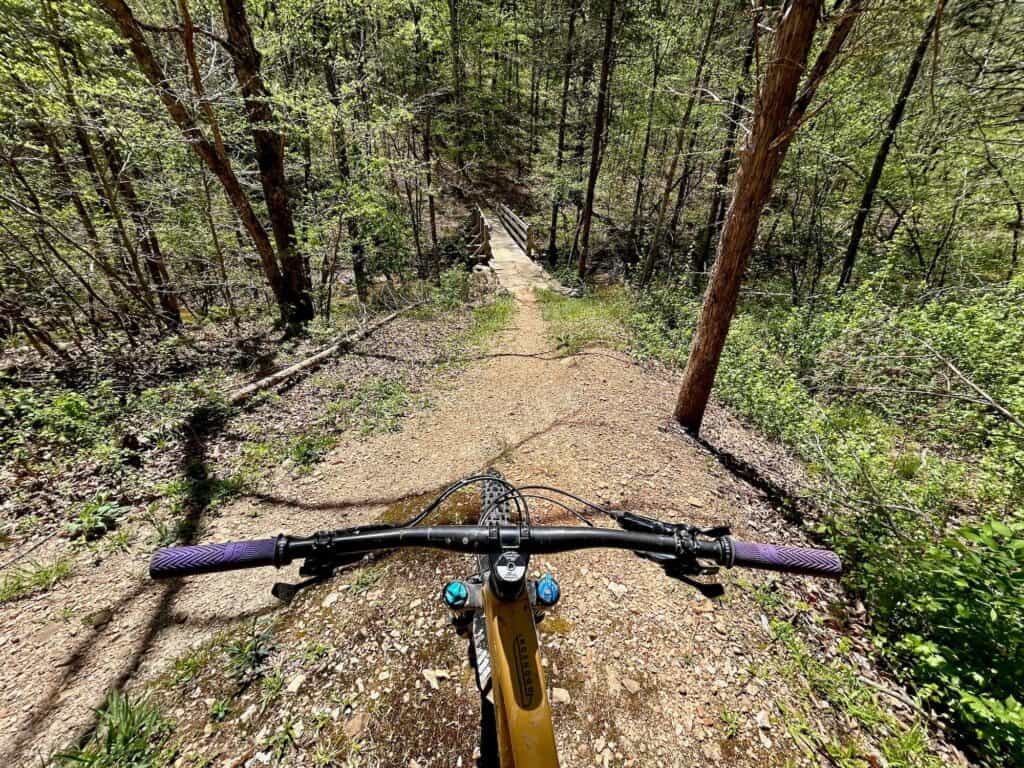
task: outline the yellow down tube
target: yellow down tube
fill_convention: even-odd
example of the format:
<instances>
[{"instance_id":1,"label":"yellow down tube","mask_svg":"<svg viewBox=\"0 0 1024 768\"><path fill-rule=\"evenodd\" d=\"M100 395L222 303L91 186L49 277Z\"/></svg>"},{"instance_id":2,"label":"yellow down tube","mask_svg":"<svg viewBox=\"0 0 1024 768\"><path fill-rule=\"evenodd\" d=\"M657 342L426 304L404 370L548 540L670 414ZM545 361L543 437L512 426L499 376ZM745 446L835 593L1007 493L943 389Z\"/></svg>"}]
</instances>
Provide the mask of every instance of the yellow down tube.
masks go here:
<instances>
[{"instance_id":1,"label":"yellow down tube","mask_svg":"<svg viewBox=\"0 0 1024 768\"><path fill-rule=\"evenodd\" d=\"M501 768L557 768L558 764L550 706L543 674L533 611L526 590L514 601L499 601L486 586L483 591L495 711Z\"/></svg>"}]
</instances>

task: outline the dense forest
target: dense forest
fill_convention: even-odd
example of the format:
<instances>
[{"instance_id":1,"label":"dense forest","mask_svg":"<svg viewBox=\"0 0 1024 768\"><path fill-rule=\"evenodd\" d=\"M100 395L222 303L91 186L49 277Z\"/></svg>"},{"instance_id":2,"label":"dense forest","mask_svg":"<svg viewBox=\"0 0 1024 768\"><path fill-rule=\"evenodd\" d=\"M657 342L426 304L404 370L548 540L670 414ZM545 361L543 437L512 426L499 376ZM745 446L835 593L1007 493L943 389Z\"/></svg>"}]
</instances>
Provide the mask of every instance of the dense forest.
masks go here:
<instances>
[{"instance_id":1,"label":"dense forest","mask_svg":"<svg viewBox=\"0 0 1024 768\"><path fill-rule=\"evenodd\" d=\"M450 289L472 270L473 210L504 203L530 223L533 257L577 292L544 297L544 312L569 348L614 337L639 358L667 361L683 372L674 418L696 436L711 394L804 461L810 479L790 505L808 529L847 558L850 600L864 600L881 658L927 708L953 724L960 743L983 764L1010 766L1024 761L1024 274L1024 7L1009 0L789 0L773 3L673 0L219 0L5 0L0 7L0 277L0 420L5 528L16 539L37 504L29 479L65 472L77 444L113 440L119 453L145 451L120 426L97 437L75 426L96 409L142 419L168 395L151 395L182 371L166 361L202 335L224 339L258 330L287 342L329 336L346 322Z\"/></svg>"}]
</instances>

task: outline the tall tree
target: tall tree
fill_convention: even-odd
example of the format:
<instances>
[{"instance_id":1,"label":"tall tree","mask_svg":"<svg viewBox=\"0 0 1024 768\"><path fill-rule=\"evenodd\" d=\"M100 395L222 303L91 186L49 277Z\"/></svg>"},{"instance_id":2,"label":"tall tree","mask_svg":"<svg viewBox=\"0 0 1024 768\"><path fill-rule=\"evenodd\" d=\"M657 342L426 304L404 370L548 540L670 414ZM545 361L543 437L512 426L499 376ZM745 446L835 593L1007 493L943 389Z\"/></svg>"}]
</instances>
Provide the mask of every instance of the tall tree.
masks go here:
<instances>
[{"instance_id":1,"label":"tall tree","mask_svg":"<svg viewBox=\"0 0 1024 768\"><path fill-rule=\"evenodd\" d=\"M712 40L719 10L720 0L714 0L706 33L702 44L692 85L678 130L672 159L665 177L665 186L659 203L657 218L648 252L645 258L639 278L639 284L644 285L651 279L659 255L661 239L679 160L687 137L692 111L697 99L709 48Z\"/></svg>"},{"instance_id":2,"label":"tall tree","mask_svg":"<svg viewBox=\"0 0 1024 768\"><path fill-rule=\"evenodd\" d=\"M924 31L915 50L900 91L894 104L881 142L875 156L854 221L849 242L846 250L841 274L837 286L837 292L841 291L849 284L867 219L870 213L879 182L895 138L896 133L903 119L910 95L917 80L930 42L937 30L938 10L927 19Z\"/></svg>"},{"instance_id":3,"label":"tall tree","mask_svg":"<svg viewBox=\"0 0 1024 768\"><path fill-rule=\"evenodd\" d=\"M792 0L783 10L775 31L773 47L755 103L753 125L746 142L736 180L735 192L724 224L715 262L695 330L674 413L676 420L689 432L697 434L700 429L738 298L740 288L756 238L760 216L792 139L801 125L818 88L839 54L861 11L863 0L853 0L841 15L801 89L800 85L818 22L820 7L819 0Z\"/></svg>"},{"instance_id":4,"label":"tall tree","mask_svg":"<svg viewBox=\"0 0 1024 768\"><path fill-rule=\"evenodd\" d=\"M563 191L563 181L561 177L564 155L569 92L574 56L574 37L576 20L580 4L575 0L571 3L563 63L563 73L556 153L555 178L547 254L550 263L554 264L557 259L557 226L560 204Z\"/></svg>"},{"instance_id":5,"label":"tall tree","mask_svg":"<svg viewBox=\"0 0 1024 768\"><path fill-rule=\"evenodd\" d=\"M283 291L288 298L289 325L303 324L312 319L314 312L308 266L297 247L284 164L285 143L283 135L277 130L271 95L263 80L260 53L256 48L243 0L221 0L222 15L229 43L228 48L244 103L260 176L260 180L280 263Z\"/></svg>"},{"instance_id":6,"label":"tall tree","mask_svg":"<svg viewBox=\"0 0 1024 768\"><path fill-rule=\"evenodd\" d=\"M651 83L648 97L646 125L639 166L637 173L637 182L632 213L630 221L629 243L634 253L638 250L639 246L636 240L645 183L648 158L655 115L655 109L663 55L660 31L656 29L651 57L652 66ZM660 20L662 15L661 4L659 0L655 5L655 18ZM633 258L632 252L628 258L628 263L632 262Z\"/></svg>"},{"instance_id":7,"label":"tall tree","mask_svg":"<svg viewBox=\"0 0 1024 768\"><path fill-rule=\"evenodd\" d=\"M613 51L613 37L616 0L608 0L605 25L605 34L597 102L591 148L591 158L581 222L581 243L579 253L578 272L580 279L584 277L587 268L590 234L596 185L601 163L603 141L607 123L607 110L610 74Z\"/></svg>"},{"instance_id":8,"label":"tall tree","mask_svg":"<svg viewBox=\"0 0 1024 768\"><path fill-rule=\"evenodd\" d=\"M293 330L311 317L312 303L308 288L308 272L295 272L305 265L291 246L286 256L289 269L286 277L271 242L234 170L229 156L208 139L192 111L170 85L170 80L147 40L141 24L124 0L94 0L112 19L126 40L141 71L159 96L168 113L190 146L219 180L258 252L264 273L278 303L282 322ZM253 130L254 142L266 152L260 159L261 180L277 206L275 213L275 234L286 246L294 244L294 227L280 209L281 204L287 205L287 195L277 188L279 182L283 184L283 171L275 167L283 147L275 146L273 133L257 123ZM260 86L252 83L239 84L250 94L245 101L253 101L249 121L257 120L269 110L258 105ZM241 60L241 72L258 65L251 52L240 50L233 54ZM244 38L248 26L235 17L233 34Z\"/></svg>"},{"instance_id":9,"label":"tall tree","mask_svg":"<svg viewBox=\"0 0 1024 768\"><path fill-rule=\"evenodd\" d=\"M713 242L717 237L721 224L722 205L732 166L736 138L746 96L746 80L749 74L757 41L760 14L756 14L751 35L743 59L739 81L726 118L726 137L717 168L708 219L702 233L699 245L694 249L692 267L693 276L692 280L695 290L702 284L702 275L706 270Z\"/></svg>"}]
</instances>

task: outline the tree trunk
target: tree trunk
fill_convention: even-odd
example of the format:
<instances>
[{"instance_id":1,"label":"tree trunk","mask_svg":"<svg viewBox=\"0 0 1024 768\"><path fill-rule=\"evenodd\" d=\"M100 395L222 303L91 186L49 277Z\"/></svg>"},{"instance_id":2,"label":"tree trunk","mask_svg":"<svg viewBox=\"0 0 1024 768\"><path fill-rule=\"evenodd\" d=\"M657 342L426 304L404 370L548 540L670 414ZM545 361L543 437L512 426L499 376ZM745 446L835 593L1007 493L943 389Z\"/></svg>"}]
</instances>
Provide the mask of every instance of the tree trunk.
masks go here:
<instances>
[{"instance_id":1,"label":"tree trunk","mask_svg":"<svg viewBox=\"0 0 1024 768\"><path fill-rule=\"evenodd\" d=\"M903 118L909 97L919 74L927 49L934 34L937 21L937 14L933 13L928 20L924 31L916 49L899 94L891 112L886 130L874 160L853 225L850 241L845 255L841 275L835 291L840 292L849 284L865 226L881 176L895 137L896 132Z\"/></svg>"},{"instance_id":2,"label":"tree trunk","mask_svg":"<svg viewBox=\"0 0 1024 768\"><path fill-rule=\"evenodd\" d=\"M103 134L100 141L107 160L108 170L117 185L120 196L124 201L136 232L136 237L159 303L160 319L172 329L178 329L182 324L178 297L170 278L159 242L143 206L137 195L131 178L132 170L126 166L117 147L109 136Z\"/></svg>"},{"instance_id":3,"label":"tree trunk","mask_svg":"<svg viewBox=\"0 0 1024 768\"><path fill-rule=\"evenodd\" d=\"M290 207L284 164L285 139L274 127L275 118L271 104L271 94L262 80L260 55L256 48L247 18L244 0L221 0L222 15L230 46L229 50L245 106L245 111L256 153L256 161L280 264L283 303L287 311L286 324L292 331L311 320L314 313L309 272L304 258L297 250L294 224Z\"/></svg>"},{"instance_id":4,"label":"tree trunk","mask_svg":"<svg viewBox=\"0 0 1024 768\"><path fill-rule=\"evenodd\" d=\"M584 204L582 213L581 240L578 267L578 274L581 279L585 276L587 267L590 233L596 184L600 168L602 139L606 125L610 67L611 63L615 8L616 0L608 0L608 5L605 28L605 35L591 152L591 159Z\"/></svg>"},{"instance_id":5,"label":"tree trunk","mask_svg":"<svg viewBox=\"0 0 1024 768\"><path fill-rule=\"evenodd\" d=\"M721 224L722 205L730 174L736 138L746 96L745 84L750 71L757 40L759 15L755 23L743 60L740 79L727 117L726 140L717 168L708 219L702 235L700 245L693 251L693 286L696 291L703 282L702 275L706 270L711 251L712 243L717 237Z\"/></svg>"},{"instance_id":6,"label":"tree trunk","mask_svg":"<svg viewBox=\"0 0 1024 768\"><path fill-rule=\"evenodd\" d=\"M674 413L676 420L693 435L699 432L737 301L741 284L755 242L760 216L791 141L802 121L818 87L841 49L862 7L862 0L853 0L821 52L799 97L797 93L818 22L819 0L792 0L777 24L773 48L755 105L752 129L747 139L736 179L736 187L723 229L714 266L698 320Z\"/></svg>"},{"instance_id":7,"label":"tree trunk","mask_svg":"<svg viewBox=\"0 0 1024 768\"><path fill-rule=\"evenodd\" d=\"M169 80L146 40L139 23L124 0L94 0L114 21L127 41L141 71L154 89L187 142L220 182L257 250L265 276L280 310L282 322L288 324L295 313L290 294L284 285L272 243L259 220L226 155L221 153L205 136L202 129L181 100L168 86Z\"/></svg>"},{"instance_id":8,"label":"tree trunk","mask_svg":"<svg viewBox=\"0 0 1024 768\"><path fill-rule=\"evenodd\" d=\"M652 59L652 78L649 95L647 120L639 168L637 172L637 183L630 226L629 241L635 253L639 250L639 245L636 241L639 217L642 204L647 164L651 140L661 62L660 38L656 38ZM634 264L635 260L631 251L629 264Z\"/></svg>"},{"instance_id":9,"label":"tree trunk","mask_svg":"<svg viewBox=\"0 0 1024 768\"><path fill-rule=\"evenodd\" d=\"M644 261L639 280L639 285L646 285L653 274L660 248L661 233L664 225L674 180L679 160L688 132L688 127L694 104L696 102L704 68L718 15L720 0L714 0L711 11L711 15L705 37L703 41L691 90L677 134L674 152L665 181L665 188L659 205L657 218L649 250Z\"/></svg>"},{"instance_id":10,"label":"tree trunk","mask_svg":"<svg viewBox=\"0 0 1024 768\"><path fill-rule=\"evenodd\" d=\"M341 100L337 85L333 62L324 61L324 76L331 103L335 108L333 131L336 163L339 179L342 184L342 198L347 198L347 187L351 179L351 169L348 152L347 137L341 113ZM359 220L347 213L342 216L348 233L353 264L353 276L356 287L358 301L363 304L367 303L369 296L369 284L366 266L365 248L360 236Z\"/></svg>"},{"instance_id":11,"label":"tree trunk","mask_svg":"<svg viewBox=\"0 0 1024 768\"><path fill-rule=\"evenodd\" d=\"M548 249L547 253L549 262L553 265L557 262L557 223L563 183L561 176L565 146L566 123L574 49L574 42L575 22L579 7L577 2L573 2L570 12L563 68L563 76L555 171L555 189L553 197Z\"/></svg>"}]
</instances>

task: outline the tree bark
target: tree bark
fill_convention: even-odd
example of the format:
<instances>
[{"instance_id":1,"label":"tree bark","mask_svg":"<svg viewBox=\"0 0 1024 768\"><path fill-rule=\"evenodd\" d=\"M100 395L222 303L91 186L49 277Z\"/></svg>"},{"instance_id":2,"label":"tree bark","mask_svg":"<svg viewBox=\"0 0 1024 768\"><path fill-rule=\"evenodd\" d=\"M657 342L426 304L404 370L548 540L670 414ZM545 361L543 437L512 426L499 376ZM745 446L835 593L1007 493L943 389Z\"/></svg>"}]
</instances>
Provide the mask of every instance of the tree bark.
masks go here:
<instances>
[{"instance_id":1,"label":"tree bark","mask_svg":"<svg viewBox=\"0 0 1024 768\"><path fill-rule=\"evenodd\" d=\"M222 15L230 45L229 50L245 106L245 110L256 153L256 161L280 264L283 302L288 314L284 322L293 330L311 320L314 313L309 272L304 258L297 250L294 224L290 206L284 164L285 141L274 125L275 118L271 104L271 95L262 78L260 55L256 48L247 17L244 0L221 0Z\"/></svg>"},{"instance_id":2,"label":"tree bark","mask_svg":"<svg viewBox=\"0 0 1024 768\"><path fill-rule=\"evenodd\" d=\"M578 275L582 279L586 273L589 251L589 241L593 211L593 205L597 179L600 171L602 139L605 129L607 114L607 108L616 0L608 0L604 44L591 150L591 160L582 215L581 238L578 266Z\"/></svg>"},{"instance_id":3,"label":"tree bark","mask_svg":"<svg viewBox=\"0 0 1024 768\"><path fill-rule=\"evenodd\" d=\"M661 235L664 225L674 180L679 160L688 132L689 121L697 98L703 72L718 15L720 0L714 0L706 33L699 56L691 90L677 134L674 152L665 181L665 188L659 205L657 218L649 250L644 261L639 280L639 285L646 285L652 276L659 255Z\"/></svg>"},{"instance_id":4,"label":"tree bark","mask_svg":"<svg viewBox=\"0 0 1024 768\"><path fill-rule=\"evenodd\" d=\"M755 105L753 125L745 146L736 179L736 187L723 229L714 266L698 320L674 413L676 420L693 435L699 432L738 298L740 288L756 238L760 216L792 138L800 126L821 82L838 55L862 7L862 0L854 0L837 23L829 40L819 55L801 92L797 95L818 21L819 0L792 0L777 24L773 48Z\"/></svg>"},{"instance_id":5,"label":"tree bark","mask_svg":"<svg viewBox=\"0 0 1024 768\"><path fill-rule=\"evenodd\" d=\"M844 259L842 270L836 289L838 294L849 284L867 219L869 215L878 185L898 128L902 121L910 94L919 75L922 64L937 24L937 14L933 13L928 20L905 77L899 94L891 112L885 133L874 160L853 225L851 236Z\"/></svg>"}]
</instances>

